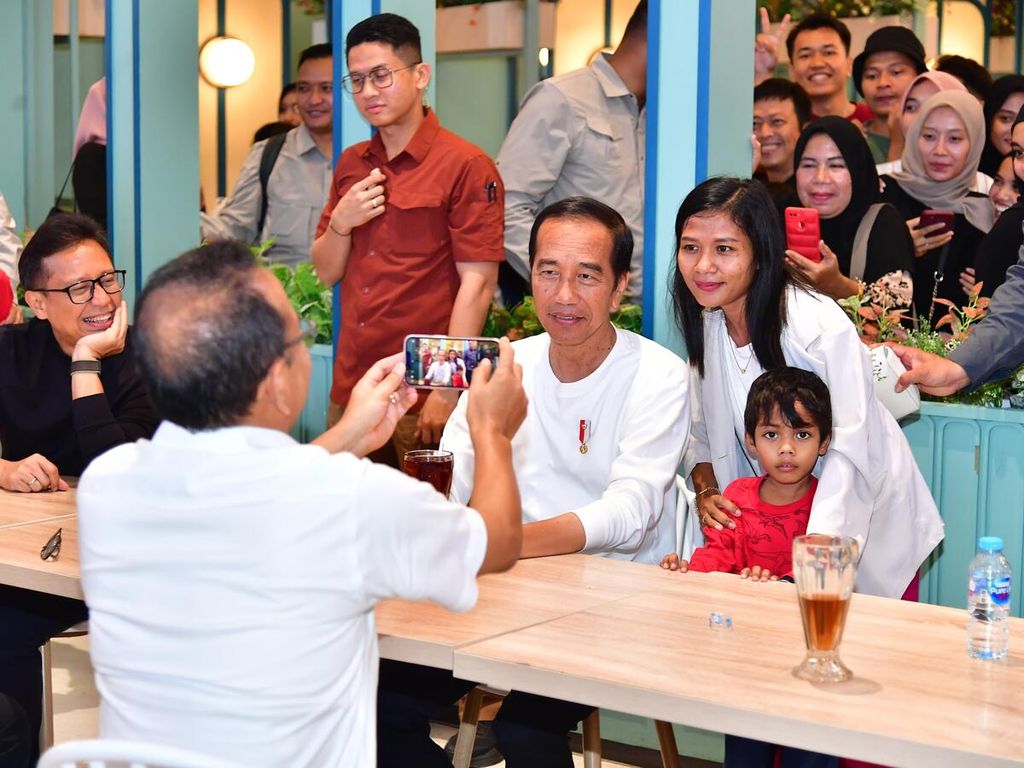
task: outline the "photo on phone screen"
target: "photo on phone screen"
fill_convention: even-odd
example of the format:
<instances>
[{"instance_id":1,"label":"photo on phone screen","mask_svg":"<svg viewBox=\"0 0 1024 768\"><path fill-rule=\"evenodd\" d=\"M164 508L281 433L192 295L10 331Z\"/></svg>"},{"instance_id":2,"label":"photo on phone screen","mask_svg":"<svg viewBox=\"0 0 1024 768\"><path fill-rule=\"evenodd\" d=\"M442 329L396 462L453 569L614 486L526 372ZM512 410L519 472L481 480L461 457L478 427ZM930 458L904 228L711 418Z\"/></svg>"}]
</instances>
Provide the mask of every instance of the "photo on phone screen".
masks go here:
<instances>
[{"instance_id":1,"label":"photo on phone screen","mask_svg":"<svg viewBox=\"0 0 1024 768\"><path fill-rule=\"evenodd\" d=\"M498 340L491 338L467 337L450 337L434 335L410 335L405 338L406 384L419 388L446 388L467 389L472 381L473 373L481 361L488 359L495 365L499 352Z\"/></svg>"}]
</instances>

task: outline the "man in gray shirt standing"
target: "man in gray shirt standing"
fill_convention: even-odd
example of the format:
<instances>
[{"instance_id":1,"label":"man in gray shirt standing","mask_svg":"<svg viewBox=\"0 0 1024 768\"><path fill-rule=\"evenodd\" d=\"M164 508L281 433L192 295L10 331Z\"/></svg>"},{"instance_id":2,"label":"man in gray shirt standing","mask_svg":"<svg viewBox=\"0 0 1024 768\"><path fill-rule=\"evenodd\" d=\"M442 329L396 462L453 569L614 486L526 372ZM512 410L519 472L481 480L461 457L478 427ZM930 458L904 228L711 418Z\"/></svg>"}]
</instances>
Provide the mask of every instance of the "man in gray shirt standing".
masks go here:
<instances>
[{"instance_id":1,"label":"man in gray shirt standing","mask_svg":"<svg viewBox=\"0 0 1024 768\"><path fill-rule=\"evenodd\" d=\"M283 144L275 142L275 137L255 144L241 169L233 192L219 204L215 212L201 214L202 237L211 241L233 239L252 244L263 242L272 237L276 240L266 254L270 261L294 266L310 260L310 251L317 223L328 197L332 176L333 100L333 67L332 50L330 44L316 44L304 50L300 56L296 89L301 125L283 135ZM279 152L265 181L260 178L261 164L275 151Z\"/></svg>"},{"instance_id":2,"label":"man in gray shirt standing","mask_svg":"<svg viewBox=\"0 0 1024 768\"><path fill-rule=\"evenodd\" d=\"M593 197L620 212L633 233L634 245L627 296L634 303L641 302L643 241L647 16L647 0L640 0L626 27L622 41L612 55L601 54L589 67L542 81L528 92L498 154L497 165L505 185L505 250L508 263L528 285L530 274L528 254L529 236L536 214L550 203L572 196Z\"/></svg>"}]
</instances>

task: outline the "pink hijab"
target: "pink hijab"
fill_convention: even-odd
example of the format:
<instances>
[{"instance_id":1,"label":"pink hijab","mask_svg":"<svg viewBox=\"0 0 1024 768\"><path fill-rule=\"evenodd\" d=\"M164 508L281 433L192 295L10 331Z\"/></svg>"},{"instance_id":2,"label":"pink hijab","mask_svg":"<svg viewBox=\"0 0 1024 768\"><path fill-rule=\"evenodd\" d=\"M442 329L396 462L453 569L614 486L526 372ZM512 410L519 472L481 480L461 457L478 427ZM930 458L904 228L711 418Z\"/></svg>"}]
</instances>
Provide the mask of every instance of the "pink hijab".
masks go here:
<instances>
[{"instance_id":1,"label":"pink hijab","mask_svg":"<svg viewBox=\"0 0 1024 768\"><path fill-rule=\"evenodd\" d=\"M105 76L91 86L84 101L76 131L74 141L72 157L75 158L83 145L91 142L107 145L106 87Z\"/></svg>"},{"instance_id":2,"label":"pink hijab","mask_svg":"<svg viewBox=\"0 0 1024 768\"><path fill-rule=\"evenodd\" d=\"M904 92L900 102L898 114L902 116L905 110L906 102L913 87L922 81L926 80L931 82L937 87L940 92L945 91L966 91L967 89L959 79L947 73L938 71L927 71L917 76L910 84Z\"/></svg>"}]
</instances>

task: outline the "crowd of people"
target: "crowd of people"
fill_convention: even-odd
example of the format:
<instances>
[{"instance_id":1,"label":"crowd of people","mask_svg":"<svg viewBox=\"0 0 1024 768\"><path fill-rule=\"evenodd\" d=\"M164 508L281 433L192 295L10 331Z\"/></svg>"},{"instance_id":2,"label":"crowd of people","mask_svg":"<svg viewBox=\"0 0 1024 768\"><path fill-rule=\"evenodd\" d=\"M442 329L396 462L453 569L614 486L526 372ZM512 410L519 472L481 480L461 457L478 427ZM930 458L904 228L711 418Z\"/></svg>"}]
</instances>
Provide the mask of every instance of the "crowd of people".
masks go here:
<instances>
[{"instance_id":1,"label":"crowd of people","mask_svg":"<svg viewBox=\"0 0 1024 768\"><path fill-rule=\"evenodd\" d=\"M429 719L475 686L442 670L377 659L372 607L384 598L432 599L456 611L475 605L477 575L510 568L520 558L583 552L685 571L722 570L760 581L790 577L792 537L808 532L852 537L859 545L858 591L916 602L918 569L944 536L942 520L897 422L876 397L869 353L836 300L865 294L908 309L918 323L934 319L937 298L961 304L979 280L993 297L990 316L948 360L896 346L909 371L899 380L941 395L976 384L1024 360L1021 175L1024 171L1024 78L992 78L958 57L929 72L921 43L905 28L882 27L854 60L843 22L820 14L772 26L765 12L755 54L753 179L711 178L694 187L677 209L671 300L687 359L610 321L623 302L641 300L647 3L640 0L618 48L584 69L544 81L528 93L496 161L444 127L423 99L432 75L411 22L387 12L362 20L346 34L344 87L375 135L346 149L332 169L333 49L319 44L302 53L295 86L282 94L279 118L299 125L254 145L232 194L201 220L208 245L183 254L148 277L129 328L123 271L114 265L102 226L81 213L51 216L24 247L0 237L0 281L21 283L32 320L10 308L0 338L0 489L25 493L60 491L77 475L82 602L0 585L0 765L34 765L42 695L37 648L57 632L88 617L103 736L181 745L249 766L449 766L451 758L429 738ZM277 280L244 247L272 236L274 262L312 261L322 281L341 288L341 317L328 429L308 446L289 438L309 391L309 333ZM510 768L571 766L568 733L593 708L512 690L492 721L495 745ZM499 284L503 298L531 293L543 333L493 350L475 342ZM434 445L455 455L450 499L396 470L405 451ZM787 248L781 214L789 205L816 210L820 219L819 261ZM679 472L693 489L698 546L676 551ZM773 766L774 745L729 738L726 766ZM835 766L834 756L786 752L783 765ZM773 77L784 42L793 80ZM0 231L14 228L0 197ZM920 227L934 211L948 212L948 220ZM864 103L849 99L850 75Z\"/></svg>"}]
</instances>

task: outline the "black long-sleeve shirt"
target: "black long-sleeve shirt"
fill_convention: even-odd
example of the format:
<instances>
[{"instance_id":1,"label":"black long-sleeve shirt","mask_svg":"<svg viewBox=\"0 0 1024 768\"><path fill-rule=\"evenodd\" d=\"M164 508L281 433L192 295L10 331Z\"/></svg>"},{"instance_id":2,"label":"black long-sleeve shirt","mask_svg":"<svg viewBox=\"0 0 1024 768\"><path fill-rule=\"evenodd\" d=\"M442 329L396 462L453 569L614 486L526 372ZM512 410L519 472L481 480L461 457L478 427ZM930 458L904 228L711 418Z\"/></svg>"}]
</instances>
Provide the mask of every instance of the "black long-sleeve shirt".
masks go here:
<instances>
[{"instance_id":1,"label":"black long-sleeve shirt","mask_svg":"<svg viewBox=\"0 0 1024 768\"><path fill-rule=\"evenodd\" d=\"M116 445L152 436L160 420L137 370L131 346L131 329L127 336L125 352L102 359L100 376L105 393L75 399L71 397L70 357L61 349L48 322L35 318L27 323L0 327L0 455L4 460L17 461L37 452L54 463L62 475L80 475L91 460Z\"/></svg>"}]
</instances>

